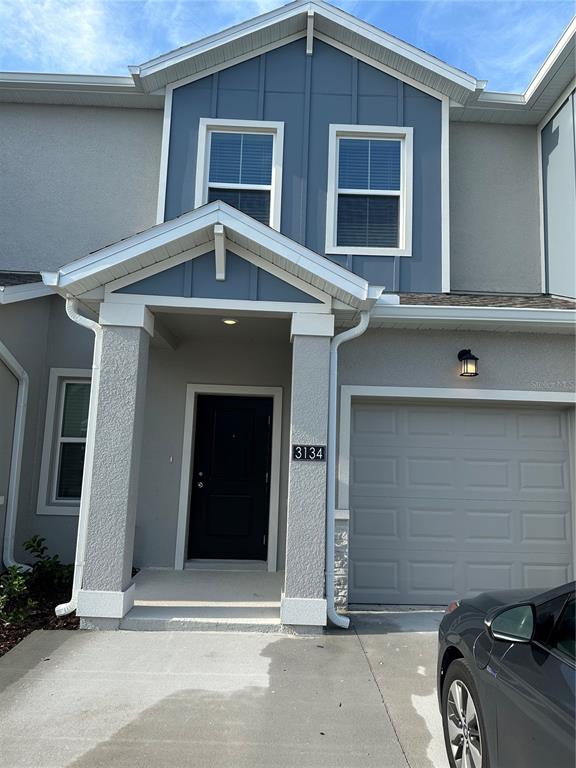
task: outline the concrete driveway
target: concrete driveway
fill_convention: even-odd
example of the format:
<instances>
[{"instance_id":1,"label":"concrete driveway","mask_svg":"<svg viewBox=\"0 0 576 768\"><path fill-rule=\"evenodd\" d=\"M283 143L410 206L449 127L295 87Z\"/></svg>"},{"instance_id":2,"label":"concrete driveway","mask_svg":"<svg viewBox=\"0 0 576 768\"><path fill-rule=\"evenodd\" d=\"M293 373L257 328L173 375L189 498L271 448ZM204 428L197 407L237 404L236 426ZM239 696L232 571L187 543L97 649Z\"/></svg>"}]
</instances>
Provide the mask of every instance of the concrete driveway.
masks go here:
<instances>
[{"instance_id":1,"label":"concrete driveway","mask_svg":"<svg viewBox=\"0 0 576 768\"><path fill-rule=\"evenodd\" d=\"M356 614L355 631L312 637L293 637L282 635L167 632L36 632L0 660L0 768L95 768L101 766L152 768L196 766L200 768L338 768L442 768L445 764L434 695L435 619L425 616L423 633L417 614Z\"/></svg>"}]
</instances>

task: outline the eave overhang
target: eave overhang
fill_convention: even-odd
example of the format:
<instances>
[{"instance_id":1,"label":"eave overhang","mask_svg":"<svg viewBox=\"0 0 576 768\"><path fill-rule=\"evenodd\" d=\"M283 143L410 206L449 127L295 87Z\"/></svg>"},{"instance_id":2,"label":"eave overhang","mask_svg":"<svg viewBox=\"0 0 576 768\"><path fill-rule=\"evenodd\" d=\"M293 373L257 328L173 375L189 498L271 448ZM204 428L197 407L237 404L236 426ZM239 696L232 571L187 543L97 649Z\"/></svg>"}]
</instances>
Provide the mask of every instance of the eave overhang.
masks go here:
<instances>
[{"instance_id":1,"label":"eave overhang","mask_svg":"<svg viewBox=\"0 0 576 768\"><path fill-rule=\"evenodd\" d=\"M325 40L346 46L456 101L464 103L475 93L479 85L476 78L397 38L321 0L297 0L284 6L129 69L136 83L146 92L151 93L177 82L194 77L258 53L263 49L306 35L309 14L314 16L314 34Z\"/></svg>"},{"instance_id":2,"label":"eave overhang","mask_svg":"<svg viewBox=\"0 0 576 768\"><path fill-rule=\"evenodd\" d=\"M201 207L176 219L159 224L145 231L106 247L62 267L56 272L42 272L43 283L62 295L80 298L119 278L138 273L142 269L162 262L214 241L214 225L223 225L228 246L233 252L235 244L329 295L333 298L355 309L364 309L372 306L382 289L371 286L365 280L224 203L217 201Z\"/></svg>"}]
</instances>

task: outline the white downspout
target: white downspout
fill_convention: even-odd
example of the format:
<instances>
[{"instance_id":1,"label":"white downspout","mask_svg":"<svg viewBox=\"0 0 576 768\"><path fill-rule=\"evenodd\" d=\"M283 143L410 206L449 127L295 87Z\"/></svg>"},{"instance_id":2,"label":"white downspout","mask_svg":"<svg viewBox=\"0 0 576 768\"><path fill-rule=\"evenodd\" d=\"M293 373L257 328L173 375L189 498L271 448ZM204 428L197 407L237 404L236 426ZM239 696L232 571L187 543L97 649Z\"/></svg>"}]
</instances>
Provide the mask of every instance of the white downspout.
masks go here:
<instances>
[{"instance_id":1,"label":"white downspout","mask_svg":"<svg viewBox=\"0 0 576 768\"><path fill-rule=\"evenodd\" d=\"M82 487L78 521L77 538L71 599L66 603L56 606L55 612L57 616L62 616L72 613L77 607L78 593L82 585L86 546L88 523L88 510L94 453L94 445L97 396L99 387L101 347L102 343L102 328L98 323L78 313L78 300L66 298L66 312L70 319L85 328L92 330L95 336L92 375L90 392L86 447L82 481Z\"/></svg>"},{"instance_id":2,"label":"white downspout","mask_svg":"<svg viewBox=\"0 0 576 768\"><path fill-rule=\"evenodd\" d=\"M18 380L18 389L12 446L10 470L8 486L3 551L2 559L6 567L16 566L29 571L29 566L18 562L14 559L15 539L22 459L29 386L29 378L27 373L5 346L0 341L0 358Z\"/></svg>"},{"instance_id":3,"label":"white downspout","mask_svg":"<svg viewBox=\"0 0 576 768\"><path fill-rule=\"evenodd\" d=\"M335 517L337 418L338 349L340 345L360 336L367 330L370 321L371 309L360 312L360 319L357 325L333 337L330 352L329 397L328 435L327 456L327 513L326 536L326 583L327 615L330 622L335 626L346 629L349 627L350 621L348 617L337 613L335 605L335 589L334 585L335 569ZM373 288L376 299L382 292L383 288Z\"/></svg>"}]
</instances>

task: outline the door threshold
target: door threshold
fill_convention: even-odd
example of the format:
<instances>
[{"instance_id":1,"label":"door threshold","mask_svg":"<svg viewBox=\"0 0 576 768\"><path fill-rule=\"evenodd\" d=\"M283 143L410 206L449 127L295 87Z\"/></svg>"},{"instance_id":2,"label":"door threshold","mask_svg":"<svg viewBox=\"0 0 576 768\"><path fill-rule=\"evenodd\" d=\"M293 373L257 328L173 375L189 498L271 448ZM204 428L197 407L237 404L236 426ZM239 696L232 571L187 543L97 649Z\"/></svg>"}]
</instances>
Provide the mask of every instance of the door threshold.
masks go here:
<instances>
[{"instance_id":1,"label":"door threshold","mask_svg":"<svg viewBox=\"0 0 576 768\"><path fill-rule=\"evenodd\" d=\"M267 561L251 560L215 559L190 559L186 561L184 566L185 570L223 571L267 571Z\"/></svg>"}]
</instances>

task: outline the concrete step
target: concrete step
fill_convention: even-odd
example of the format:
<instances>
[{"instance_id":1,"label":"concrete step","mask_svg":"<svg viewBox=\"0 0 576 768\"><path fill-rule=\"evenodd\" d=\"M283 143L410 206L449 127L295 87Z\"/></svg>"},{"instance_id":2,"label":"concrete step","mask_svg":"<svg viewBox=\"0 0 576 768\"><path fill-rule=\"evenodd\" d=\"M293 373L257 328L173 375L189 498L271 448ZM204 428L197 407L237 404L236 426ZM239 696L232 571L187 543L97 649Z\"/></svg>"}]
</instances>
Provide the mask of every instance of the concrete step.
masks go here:
<instances>
[{"instance_id":1,"label":"concrete step","mask_svg":"<svg viewBox=\"0 0 576 768\"><path fill-rule=\"evenodd\" d=\"M134 606L120 622L120 629L136 631L207 631L230 632L281 632L279 606L270 607L236 606L195 606Z\"/></svg>"}]
</instances>

